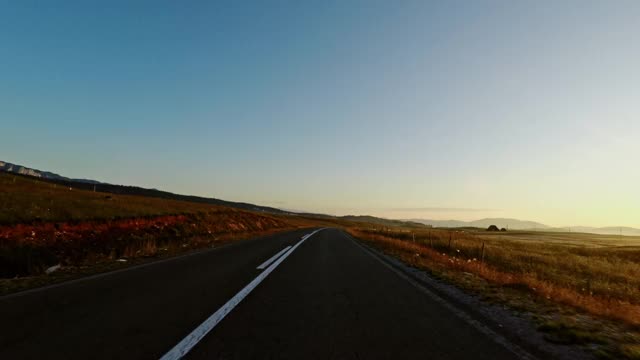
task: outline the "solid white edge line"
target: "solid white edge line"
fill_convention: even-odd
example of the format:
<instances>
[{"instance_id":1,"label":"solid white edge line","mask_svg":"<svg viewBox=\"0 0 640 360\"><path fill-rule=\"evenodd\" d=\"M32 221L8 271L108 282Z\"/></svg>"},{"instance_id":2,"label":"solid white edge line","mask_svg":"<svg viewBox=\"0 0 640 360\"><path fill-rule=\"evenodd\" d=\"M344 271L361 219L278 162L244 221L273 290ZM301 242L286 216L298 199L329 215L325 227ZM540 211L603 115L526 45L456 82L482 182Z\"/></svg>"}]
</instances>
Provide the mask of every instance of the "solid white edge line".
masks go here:
<instances>
[{"instance_id":1,"label":"solid white edge line","mask_svg":"<svg viewBox=\"0 0 640 360\"><path fill-rule=\"evenodd\" d=\"M265 269L267 267L273 262L278 259L281 255L292 247L293 246L287 246L279 252L264 262L255 269L261 270Z\"/></svg>"},{"instance_id":2,"label":"solid white edge line","mask_svg":"<svg viewBox=\"0 0 640 360\"><path fill-rule=\"evenodd\" d=\"M302 239L297 243L282 256L260 274L213 314L189 334L168 352L159 359L162 360L176 360L181 358L185 355L201 340L227 315L259 284L281 263L299 246L307 239L316 233L324 229L324 228L315 231Z\"/></svg>"}]
</instances>

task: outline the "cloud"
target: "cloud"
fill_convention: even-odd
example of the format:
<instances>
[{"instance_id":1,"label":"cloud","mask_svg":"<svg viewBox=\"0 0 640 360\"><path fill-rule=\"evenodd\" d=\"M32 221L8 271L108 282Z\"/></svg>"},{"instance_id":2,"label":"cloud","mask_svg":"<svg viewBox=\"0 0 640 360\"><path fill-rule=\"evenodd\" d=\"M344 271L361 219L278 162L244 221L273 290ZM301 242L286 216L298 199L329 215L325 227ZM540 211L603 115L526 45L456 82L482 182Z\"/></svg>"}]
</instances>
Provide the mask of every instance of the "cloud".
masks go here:
<instances>
[{"instance_id":1,"label":"cloud","mask_svg":"<svg viewBox=\"0 0 640 360\"><path fill-rule=\"evenodd\" d=\"M386 209L387 211L410 212L478 212L495 211L499 211L498 209L476 208L463 208L441 207L407 207L403 208L392 208Z\"/></svg>"},{"instance_id":2,"label":"cloud","mask_svg":"<svg viewBox=\"0 0 640 360\"><path fill-rule=\"evenodd\" d=\"M256 201L256 203L261 204L268 204L268 206L282 206L287 205L287 202L285 201L273 200L264 200L262 201Z\"/></svg>"}]
</instances>

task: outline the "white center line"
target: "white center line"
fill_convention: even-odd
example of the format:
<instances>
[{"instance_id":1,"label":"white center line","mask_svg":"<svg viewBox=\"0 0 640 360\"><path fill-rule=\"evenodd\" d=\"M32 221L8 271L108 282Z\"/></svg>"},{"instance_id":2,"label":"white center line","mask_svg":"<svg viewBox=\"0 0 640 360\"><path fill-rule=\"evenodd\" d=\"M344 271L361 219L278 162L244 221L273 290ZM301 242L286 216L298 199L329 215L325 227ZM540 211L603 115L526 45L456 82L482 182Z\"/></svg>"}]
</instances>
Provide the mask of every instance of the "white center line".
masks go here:
<instances>
[{"instance_id":1,"label":"white center line","mask_svg":"<svg viewBox=\"0 0 640 360\"><path fill-rule=\"evenodd\" d=\"M265 269L267 267L273 262L277 259L285 252L291 248L293 246L288 246L267 260L256 268L256 269L261 270Z\"/></svg>"},{"instance_id":2,"label":"white center line","mask_svg":"<svg viewBox=\"0 0 640 360\"><path fill-rule=\"evenodd\" d=\"M269 266L239 292L213 314L182 340L168 352L162 356L160 360L176 360L181 358L185 355L201 340L227 315L259 284L282 262L299 246L310 237L323 229L319 229L306 235L283 255L277 259L274 263Z\"/></svg>"}]
</instances>

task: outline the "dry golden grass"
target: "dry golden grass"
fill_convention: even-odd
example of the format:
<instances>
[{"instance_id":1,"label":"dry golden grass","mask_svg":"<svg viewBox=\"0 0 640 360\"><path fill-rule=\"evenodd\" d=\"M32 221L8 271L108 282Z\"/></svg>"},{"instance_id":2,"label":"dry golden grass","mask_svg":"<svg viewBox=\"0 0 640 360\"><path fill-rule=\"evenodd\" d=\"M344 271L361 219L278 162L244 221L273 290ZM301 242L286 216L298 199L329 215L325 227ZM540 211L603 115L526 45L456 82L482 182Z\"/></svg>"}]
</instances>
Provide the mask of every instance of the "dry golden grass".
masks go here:
<instances>
[{"instance_id":1,"label":"dry golden grass","mask_svg":"<svg viewBox=\"0 0 640 360\"><path fill-rule=\"evenodd\" d=\"M562 242L544 242L545 233L534 233L492 234L481 232L470 232L439 230L428 230L411 233L404 231L384 231L350 228L350 232L355 236L367 241L384 251L392 254L413 265L424 268L444 268L455 271L472 273L495 285L521 288L546 299L574 307L595 315L618 320L634 325L640 325L640 278L634 275L640 273L640 246L623 246L618 242L604 247L601 239L595 235L596 241L588 242L590 235L576 234ZM482 252L484 242L484 259Z\"/></svg>"},{"instance_id":2,"label":"dry golden grass","mask_svg":"<svg viewBox=\"0 0 640 360\"><path fill-rule=\"evenodd\" d=\"M56 184L44 182L34 178L13 175L5 173L0 173L0 224L8 225L17 223L78 221L129 218L136 217L213 211L218 208L225 208L212 205L181 201L130 195L118 195L74 189Z\"/></svg>"},{"instance_id":3,"label":"dry golden grass","mask_svg":"<svg viewBox=\"0 0 640 360\"><path fill-rule=\"evenodd\" d=\"M66 268L93 266L123 258L131 259L170 255L199 248L209 247L220 242L261 235L297 227L284 216L278 216L213 205L140 196L116 195L69 188L32 178L0 173L0 278L8 278L42 275L49 266L60 264Z\"/></svg>"}]
</instances>

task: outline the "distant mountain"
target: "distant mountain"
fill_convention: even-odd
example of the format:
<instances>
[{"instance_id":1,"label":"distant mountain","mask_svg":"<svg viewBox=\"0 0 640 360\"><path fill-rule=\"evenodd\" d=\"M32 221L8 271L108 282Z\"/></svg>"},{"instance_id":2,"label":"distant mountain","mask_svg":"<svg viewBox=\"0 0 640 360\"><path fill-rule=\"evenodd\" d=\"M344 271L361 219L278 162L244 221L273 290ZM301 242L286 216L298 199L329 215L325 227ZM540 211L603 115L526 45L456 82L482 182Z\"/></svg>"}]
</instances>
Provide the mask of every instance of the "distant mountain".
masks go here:
<instances>
[{"instance_id":1,"label":"distant mountain","mask_svg":"<svg viewBox=\"0 0 640 360\"><path fill-rule=\"evenodd\" d=\"M501 228L516 229L546 229L550 227L546 225L541 223L531 221L527 221L515 219L507 218L487 218L470 222L471 226L485 228L491 225L495 225Z\"/></svg>"},{"instance_id":2,"label":"distant mountain","mask_svg":"<svg viewBox=\"0 0 640 360\"><path fill-rule=\"evenodd\" d=\"M67 181L94 184L100 184L100 182L94 180L80 179L75 179L69 178L50 172L38 170L2 161L0 161L0 170L10 173L12 173L34 177L48 180Z\"/></svg>"},{"instance_id":3,"label":"distant mountain","mask_svg":"<svg viewBox=\"0 0 640 360\"><path fill-rule=\"evenodd\" d=\"M402 226L407 227L423 227L426 225L419 222L407 220L395 220L363 215L348 215L339 217L340 219L357 222L363 222L385 226L392 227Z\"/></svg>"},{"instance_id":4,"label":"distant mountain","mask_svg":"<svg viewBox=\"0 0 640 360\"><path fill-rule=\"evenodd\" d=\"M430 225L436 227L469 227L486 228L491 225L495 225L501 228L505 228L517 230L526 229L547 229L551 227L537 222L506 218L486 218L473 221L445 220L437 220L411 219L410 221L418 222L426 225Z\"/></svg>"},{"instance_id":5,"label":"distant mountain","mask_svg":"<svg viewBox=\"0 0 640 360\"><path fill-rule=\"evenodd\" d=\"M501 228L506 228L514 230L534 230L556 232L577 232L608 235L640 236L640 229L629 227L588 227L584 226L566 227L551 227L541 223L508 218L487 218L475 221L443 220L412 219L408 221L416 222L436 227L455 228L466 227L487 228L491 225L495 225Z\"/></svg>"},{"instance_id":6,"label":"distant mountain","mask_svg":"<svg viewBox=\"0 0 640 360\"><path fill-rule=\"evenodd\" d=\"M592 227L578 226L576 227L571 227L569 231L575 232L579 232L599 234L606 235L613 235L636 236L640 236L640 229L629 227L602 227L598 228Z\"/></svg>"},{"instance_id":7,"label":"distant mountain","mask_svg":"<svg viewBox=\"0 0 640 360\"><path fill-rule=\"evenodd\" d=\"M35 177L41 180L79 189L90 190L115 194L144 196L194 202L212 204L254 211L283 214L290 213L276 208L263 206L247 203L235 202L211 198L187 195L181 195L155 189L150 189L133 186L114 185L93 180L79 179L73 179L50 172L29 168L22 166L0 161L0 171L14 174L21 176Z\"/></svg>"},{"instance_id":8,"label":"distant mountain","mask_svg":"<svg viewBox=\"0 0 640 360\"><path fill-rule=\"evenodd\" d=\"M435 227L450 228L466 227L471 226L468 222L456 220L436 220L416 219L409 219L407 220Z\"/></svg>"}]
</instances>

